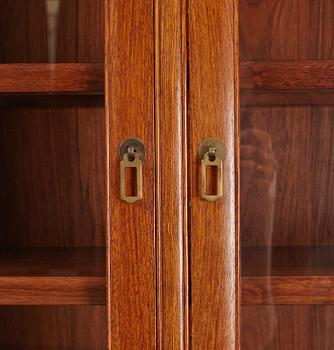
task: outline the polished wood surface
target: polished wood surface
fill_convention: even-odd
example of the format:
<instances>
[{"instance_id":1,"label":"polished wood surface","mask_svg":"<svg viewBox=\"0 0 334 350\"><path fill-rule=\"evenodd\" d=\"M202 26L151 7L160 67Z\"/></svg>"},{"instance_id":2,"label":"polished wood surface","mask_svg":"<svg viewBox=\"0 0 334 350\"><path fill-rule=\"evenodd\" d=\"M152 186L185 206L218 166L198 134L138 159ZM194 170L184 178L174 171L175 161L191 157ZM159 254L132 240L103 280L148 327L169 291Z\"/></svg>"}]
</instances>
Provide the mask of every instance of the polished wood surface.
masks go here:
<instances>
[{"instance_id":1,"label":"polished wood surface","mask_svg":"<svg viewBox=\"0 0 334 350\"><path fill-rule=\"evenodd\" d=\"M105 288L106 282L105 277L91 277L87 276L79 277L51 277L47 276L43 277L34 277L28 276L24 277L18 276L12 277L4 277L0 276L0 305L105 305L106 295Z\"/></svg>"},{"instance_id":2,"label":"polished wood surface","mask_svg":"<svg viewBox=\"0 0 334 350\"><path fill-rule=\"evenodd\" d=\"M332 180L334 172L334 160L332 156L334 130L333 107L315 107L299 106L297 107L283 107L243 108L241 112L241 128L240 139L241 161L241 217L242 243L246 246L284 246L333 245L333 235L331 235L334 225L333 216L328 214L332 210L334 194L334 184Z\"/></svg>"},{"instance_id":3,"label":"polished wood surface","mask_svg":"<svg viewBox=\"0 0 334 350\"><path fill-rule=\"evenodd\" d=\"M188 179L190 188L189 197L190 266L191 292L190 325L191 349L238 349L238 243L236 227L236 216L235 155L234 151L237 120L237 90L238 86L237 75L236 35L237 31L235 1L227 0L214 2L206 0L201 1L189 0L189 6L189 118L189 175ZM199 186L200 163L198 149L201 142L210 137L218 137L226 144L227 153L223 165L223 199L216 202L207 202L200 199Z\"/></svg>"},{"instance_id":4,"label":"polished wood surface","mask_svg":"<svg viewBox=\"0 0 334 350\"><path fill-rule=\"evenodd\" d=\"M49 11L53 8L57 8L57 3L43 0L1 0L0 5L0 36L1 40L0 49L0 63L41 63L52 62L66 63L79 62L83 63L94 62L104 62L104 0L59 0L58 5L58 10Z\"/></svg>"},{"instance_id":5,"label":"polished wood surface","mask_svg":"<svg viewBox=\"0 0 334 350\"><path fill-rule=\"evenodd\" d=\"M44 248L8 248L0 250L0 277L52 277L105 277L105 248Z\"/></svg>"},{"instance_id":6,"label":"polished wood surface","mask_svg":"<svg viewBox=\"0 0 334 350\"><path fill-rule=\"evenodd\" d=\"M107 179L109 198L107 205L109 219L107 244L109 253L108 280L110 289L108 294L109 320L108 328L109 336L109 349L117 350L130 349L154 349L156 345L156 298L155 225L154 220L155 210L154 119L154 14L153 1L127 0L106 1L106 114L108 171ZM120 201L120 170L119 147L121 142L130 137L136 137L142 140L146 147L146 158L143 162L143 199L133 204Z\"/></svg>"},{"instance_id":7,"label":"polished wood surface","mask_svg":"<svg viewBox=\"0 0 334 350\"><path fill-rule=\"evenodd\" d=\"M240 61L240 89L262 90L277 90L301 89L305 90L310 89L334 89L334 60L313 60L303 61L300 60L296 61L267 61L263 62L259 61Z\"/></svg>"},{"instance_id":8,"label":"polished wood surface","mask_svg":"<svg viewBox=\"0 0 334 350\"><path fill-rule=\"evenodd\" d=\"M16 304L21 306L0 306L0 347L6 349L102 349L106 347L106 307L56 307L34 306L47 304L106 305L106 285L104 257L105 237L105 154L104 103L100 98L103 93L104 27L104 13L103 0L63 0L55 2L40 0L5 0L0 2L0 82L0 158L1 168L0 177L1 247L0 304ZM50 5L59 4L58 16L51 16ZM80 246L90 249L91 253L77 250ZM99 247L103 250L95 255L93 247ZM68 247L67 251L53 248ZM55 93L63 96L49 96ZM24 304L35 305L28 308Z\"/></svg>"},{"instance_id":9,"label":"polished wood surface","mask_svg":"<svg viewBox=\"0 0 334 350\"><path fill-rule=\"evenodd\" d=\"M334 340L332 330L334 326L334 308L332 305L328 306L304 306L300 305L296 306L285 306L262 306L264 307L252 306L242 307L242 328L241 349L246 350L252 350L256 349L261 350L267 349L274 350L331 350L334 346Z\"/></svg>"},{"instance_id":10,"label":"polished wood surface","mask_svg":"<svg viewBox=\"0 0 334 350\"><path fill-rule=\"evenodd\" d=\"M0 306L0 345L1 349L21 350L37 350L35 349L48 350L54 349L61 350L101 350L106 349L105 325L106 319L106 308L101 306L96 307L80 306Z\"/></svg>"},{"instance_id":11,"label":"polished wood surface","mask_svg":"<svg viewBox=\"0 0 334 350\"><path fill-rule=\"evenodd\" d=\"M242 302L243 305L299 304L334 304L333 294L334 288L334 247L272 247L254 247L252 248L243 248L242 253L242 280L241 284Z\"/></svg>"},{"instance_id":12,"label":"polished wood surface","mask_svg":"<svg viewBox=\"0 0 334 350\"><path fill-rule=\"evenodd\" d=\"M105 248L30 248L22 249L13 248L0 250L0 305L63 305L67 304L72 305L105 305L106 301L106 292L105 287L106 283L105 260Z\"/></svg>"},{"instance_id":13,"label":"polished wood surface","mask_svg":"<svg viewBox=\"0 0 334 350\"><path fill-rule=\"evenodd\" d=\"M13 106L0 109L0 161L1 165L0 180L0 206L1 228L0 243L2 247L88 247L105 245L104 228L105 211L104 200L105 189L104 138L105 132L103 123L104 119L103 108L99 107L30 108Z\"/></svg>"},{"instance_id":14,"label":"polished wood surface","mask_svg":"<svg viewBox=\"0 0 334 350\"><path fill-rule=\"evenodd\" d=\"M334 90L264 90L241 90L240 101L241 106L259 106L306 106L334 106Z\"/></svg>"},{"instance_id":15,"label":"polished wood surface","mask_svg":"<svg viewBox=\"0 0 334 350\"><path fill-rule=\"evenodd\" d=\"M161 0L155 2L155 39L156 43L155 70L155 84L156 88L155 109L156 141L156 212L157 296L157 349L188 349L188 317L187 234L186 207L187 203L185 178L186 170L186 160L184 156L183 149L186 138L185 122L186 118L186 37L185 28L186 14L185 1L175 0Z\"/></svg>"},{"instance_id":16,"label":"polished wood surface","mask_svg":"<svg viewBox=\"0 0 334 350\"><path fill-rule=\"evenodd\" d=\"M334 36L333 38L334 24L333 20L334 14L334 3L329 0L314 1L312 0L292 0L288 1L284 0L269 1L255 0L239 0L240 24L240 56L242 60L253 60L257 61L266 60L320 60L334 59Z\"/></svg>"},{"instance_id":17,"label":"polished wood surface","mask_svg":"<svg viewBox=\"0 0 334 350\"><path fill-rule=\"evenodd\" d=\"M240 134L241 186L240 198L241 204L242 260L242 303L249 306L242 307L241 319L242 323L241 349L285 349L333 349L332 323L334 307L323 305L333 303L333 285L332 232L333 224L331 217L333 192L332 188L333 168L332 154L333 146L333 103L334 99L332 79L334 51L333 30L334 5L332 1L293 0L262 1L240 0L240 79L242 112ZM318 306L307 304L323 304Z\"/></svg>"},{"instance_id":18,"label":"polished wood surface","mask_svg":"<svg viewBox=\"0 0 334 350\"><path fill-rule=\"evenodd\" d=\"M66 63L62 64L0 64L0 93L103 93L104 87L104 68L103 64L85 63Z\"/></svg>"}]
</instances>

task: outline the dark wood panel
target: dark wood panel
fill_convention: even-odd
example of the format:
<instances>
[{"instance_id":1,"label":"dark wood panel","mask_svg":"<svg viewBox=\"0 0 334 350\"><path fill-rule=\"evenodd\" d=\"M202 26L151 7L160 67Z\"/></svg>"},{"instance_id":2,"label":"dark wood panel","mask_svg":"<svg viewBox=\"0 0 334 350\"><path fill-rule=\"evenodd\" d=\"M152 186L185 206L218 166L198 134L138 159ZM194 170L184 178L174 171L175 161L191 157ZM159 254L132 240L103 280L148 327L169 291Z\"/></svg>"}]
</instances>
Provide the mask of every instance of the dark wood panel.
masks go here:
<instances>
[{"instance_id":1,"label":"dark wood panel","mask_svg":"<svg viewBox=\"0 0 334 350\"><path fill-rule=\"evenodd\" d=\"M301 277L273 276L267 277L242 277L241 284L241 301L242 305L277 305L287 304L291 305L328 304L334 304L334 277L324 276L303 276Z\"/></svg>"},{"instance_id":2,"label":"dark wood panel","mask_svg":"<svg viewBox=\"0 0 334 350\"><path fill-rule=\"evenodd\" d=\"M21 277L16 276L14 277L0 277L0 305L105 305L106 301L106 281L105 277L91 277L87 276L79 277Z\"/></svg>"},{"instance_id":3,"label":"dark wood panel","mask_svg":"<svg viewBox=\"0 0 334 350\"><path fill-rule=\"evenodd\" d=\"M265 247L242 248L242 304L247 305L290 304L334 304L333 294L334 288L334 247Z\"/></svg>"},{"instance_id":4,"label":"dark wood panel","mask_svg":"<svg viewBox=\"0 0 334 350\"><path fill-rule=\"evenodd\" d=\"M104 68L103 64L88 64L69 63L65 64L0 64L0 93L79 93L103 93L104 87Z\"/></svg>"},{"instance_id":5,"label":"dark wood panel","mask_svg":"<svg viewBox=\"0 0 334 350\"><path fill-rule=\"evenodd\" d=\"M156 329L156 266L155 243L155 134L154 101L154 1L140 0L117 1L106 1L106 121L108 145L107 151L108 165L107 179L109 200L107 206L109 223L108 230L108 251L110 252L108 273L109 319L108 327L109 337L109 349L118 350L128 349L139 350L155 349L157 344ZM146 158L143 162L143 199L133 204L120 201L120 171L119 148L121 142L130 137L140 138L146 146Z\"/></svg>"},{"instance_id":6,"label":"dark wood panel","mask_svg":"<svg viewBox=\"0 0 334 350\"><path fill-rule=\"evenodd\" d=\"M8 307L2 306L0 309L0 345L1 349L21 350L34 350L38 349L49 350L55 349L60 350L101 350L106 349L106 331L105 327L106 317L106 307L83 307L65 306L67 307L43 306L39 307L33 306Z\"/></svg>"},{"instance_id":7,"label":"dark wood panel","mask_svg":"<svg viewBox=\"0 0 334 350\"><path fill-rule=\"evenodd\" d=\"M242 277L258 277L273 276L283 277L318 276L334 276L334 247L323 246L319 247L310 246L308 247L252 247L242 248L241 254L242 260Z\"/></svg>"},{"instance_id":8,"label":"dark wood panel","mask_svg":"<svg viewBox=\"0 0 334 350\"><path fill-rule=\"evenodd\" d=\"M317 1L311 0L275 0L271 1L257 0L239 0L240 16L240 43L241 59L250 60L287 59L334 59L334 39L333 35L334 29L334 3L329 0L321 0Z\"/></svg>"},{"instance_id":9,"label":"dark wood panel","mask_svg":"<svg viewBox=\"0 0 334 350\"><path fill-rule=\"evenodd\" d=\"M30 247L74 247L105 246L105 207L104 203L105 189L105 165L104 161L105 143L104 117L103 108L94 107L80 108L4 108L0 109L0 162L1 166L0 179L0 206L1 228L0 243L2 247L14 246Z\"/></svg>"},{"instance_id":10,"label":"dark wood panel","mask_svg":"<svg viewBox=\"0 0 334 350\"><path fill-rule=\"evenodd\" d=\"M105 259L105 249L84 248L78 249L41 248L37 249L2 249L0 252L0 305L62 305L66 304L93 305L105 305L106 301L106 293L105 288L106 284Z\"/></svg>"},{"instance_id":11,"label":"dark wood panel","mask_svg":"<svg viewBox=\"0 0 334 350\"><path fill-rule=\"evenodd\" d=\"M334 209L334 184L332 180L334 173L334 160L332 153L334 146L334 109L330 107L298 107L280 108L243 108L241 116L241 132L240 136L241 162L241 219L242 241L243 245L252 246L329 245L334 244L333 230L334 226L334 217L328 214Z\"/></svg>"},{"instance_id":12,"label":"dark wood panel","mask_svg":"<svg viewBox=\"0 0 334 350\"><path fill-rule=\"evenodd\" d=\"M104 13L103 0L64 0L56 1L34 0L1 0L0 5L0 13L7 14L0 17L0 62L5 63L10 63L79 62L103 62L104 56Z\"/></svg>"},{"instance_id":13,"label":"dark wood panel","mask_svg":"<svg viewBox=\"0 0 334 350\"><path fill-rule=\"evenodd\" d=\"M106 273L105 260L105 248L50 248L45 247L41 248L9 248L0 250L0 277L8 277L10 278L19 277L105 277Z\"/></svg>"},{"instance_id":14,"label":"dark wood panel","mask_svg":"<svg viewBox=\"0 0 334 350\"><path fill-rule=\"evenodd\" d=\"M296 90L300 89L304 90L311 89L334 89L334 60L310 61L282 61L256 62L252 61L240 62L240 88L243 89L277 90L291 89Z\"/></svg>"},{"instance_id":15,"label":"dark wood panel","mask_svg":"<svg viewBox=\"0 0 334 350\"><path fill-rule=\"evenodd\" d=\"M183 147L186 140L186 132L183 127L186 117L186 71L186 37L185 32L186 10L186 1L181 0L162 0L157 7L155 26L156 30L156 97L155 101L156 129L156 166L157 186L156 195L157 269L157 330L158 342L157 349L188 349L189 338L188 325L188 281L187 270L188 266L187 247L187 230L186 213L184 209L187 205L185 175L186 177L186 161L183 151Z\"/></svg>"},{"instance_id":16,"label":"dark wood panel","mask_svg":"<svg viewBox=\"0 0 334 350\"><path fill-rule=\"evenodd\" d=\"M314 105L317 106L334 106L334 90L326 90L320 89L322 90L245 90L241 91L240 98L240 102L241 106L310 106Z\"/></svg>"},{"instance_id":17,"label":"dark wood panel","mask_svg":"<svg viewBox=\"0 0 334 350\"><path fill-rule=\"evenodd\" d=\"M330 350L334 348L334 337L333 333L334 321L334 306L270 306L262 307L248 306L242 308L242 314L241 323L242 325L241 350L268 350L275 350Z\"/></svg>"},{"instance_id":18,"label":"dark wood panel","mask_svg":"<svg viewBox=\"0 0 334 350\"><path fill-rule=\"evenodd\" d=\"M237 71L238 60L236 46L237 29L235 1L231 0L214 1L208 0L191 0L187 3L189 7L189 47L188 51L189 69L189 150L189 211L191 302L190 313L191 320L190 327L191 349L238 349L238 233L236 225L237 219L236 188L235 184L237 167L235 163L237 156L234 150L237 143L238 88ZM223 199L216 202L209 202L201 199L199 189L200 160L198 154L199 144L210 136L222 139L226 146L227 152L223 165Z\"/></svg>"}]
</instances>

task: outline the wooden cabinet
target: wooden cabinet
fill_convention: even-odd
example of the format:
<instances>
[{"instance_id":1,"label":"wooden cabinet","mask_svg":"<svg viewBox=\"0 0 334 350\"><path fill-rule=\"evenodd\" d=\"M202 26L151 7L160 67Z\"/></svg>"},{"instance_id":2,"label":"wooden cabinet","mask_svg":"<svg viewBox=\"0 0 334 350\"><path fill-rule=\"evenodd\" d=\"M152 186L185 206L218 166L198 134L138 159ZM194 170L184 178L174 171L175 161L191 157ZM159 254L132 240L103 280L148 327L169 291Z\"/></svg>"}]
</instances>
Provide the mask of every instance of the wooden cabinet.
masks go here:
<instances>
[{"instance_id":1,"label":"wooden cabinet","mask_svg":"<svg viewBox=\"0 0 334 350\"><path fill-rule=\"evenodd\" d=\"M333 180L334 45L333 40L334 6L330 0L274 0L0 0L0 349L119 350L129 349L194 350L331 350L334 346L332 327L334 317ZM135 139L139 143L123 146L128 139ZM122 185L130 200L121 196Z\"/></svg>"}]
</instances>

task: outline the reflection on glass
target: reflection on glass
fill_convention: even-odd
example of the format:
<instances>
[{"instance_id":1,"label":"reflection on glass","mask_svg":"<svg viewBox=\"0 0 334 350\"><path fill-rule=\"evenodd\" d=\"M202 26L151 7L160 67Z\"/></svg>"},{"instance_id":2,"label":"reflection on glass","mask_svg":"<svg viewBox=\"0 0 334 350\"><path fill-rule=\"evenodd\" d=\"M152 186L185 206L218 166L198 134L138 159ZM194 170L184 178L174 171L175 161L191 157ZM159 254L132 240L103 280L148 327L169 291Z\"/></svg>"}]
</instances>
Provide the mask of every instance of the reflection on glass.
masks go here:
<instances>
[{"instance_id":1,"label":"reflection on glass","mask_svg":"<svg viewBox=\"0 0 334 350\"><path fill-rule=\"evenodd\" d=\"M51 63L55 63L56 61L57 45L57 30L59 11L60 0L46 0L47 18L48 36L47 34L48 40L48 52L49 62Z\"/></svg>"}]
</instances>

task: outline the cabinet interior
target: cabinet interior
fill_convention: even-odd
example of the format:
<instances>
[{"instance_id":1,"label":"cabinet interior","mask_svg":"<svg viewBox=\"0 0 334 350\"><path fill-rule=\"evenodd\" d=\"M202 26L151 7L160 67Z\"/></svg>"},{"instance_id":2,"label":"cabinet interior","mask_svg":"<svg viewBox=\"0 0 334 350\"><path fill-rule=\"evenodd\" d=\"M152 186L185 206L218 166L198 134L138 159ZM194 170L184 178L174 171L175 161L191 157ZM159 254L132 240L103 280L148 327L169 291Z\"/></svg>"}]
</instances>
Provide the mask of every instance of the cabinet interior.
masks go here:
<instances>
[{"instance_id":1,"label":"cabinet interior","mask_svg":"<svg viewBox=\"0 0 334 350\"><path fill-rule=\"evenodd\" d=\"M0 68L2 78L0 82L0 208L1 224L0 247L0 347L14 349L102 349L106 347L106 332L105 195L105 134L103 84L104 40L104 0L11 0L0 2Z\"/></svg>"},{"instance_id":2,"label":"cabinet interior","mask_svg":"<svg viewBox=\"0 0 334 350\"><path fill-rule=\"evenodd\" d=\"M332 215L334 200L334 159L332 155L334 147L334 88L332 71L334 55L334 6L332 1L315 2L311 0L275 1L261 1L239 0L240 16L240 169L241 183L240 198L242 279L241 288L241 349L330 349L334 347L334 338L331 330L334 317L332 289L334 285L334 220Z\"/></svg>"}]
</instances>

